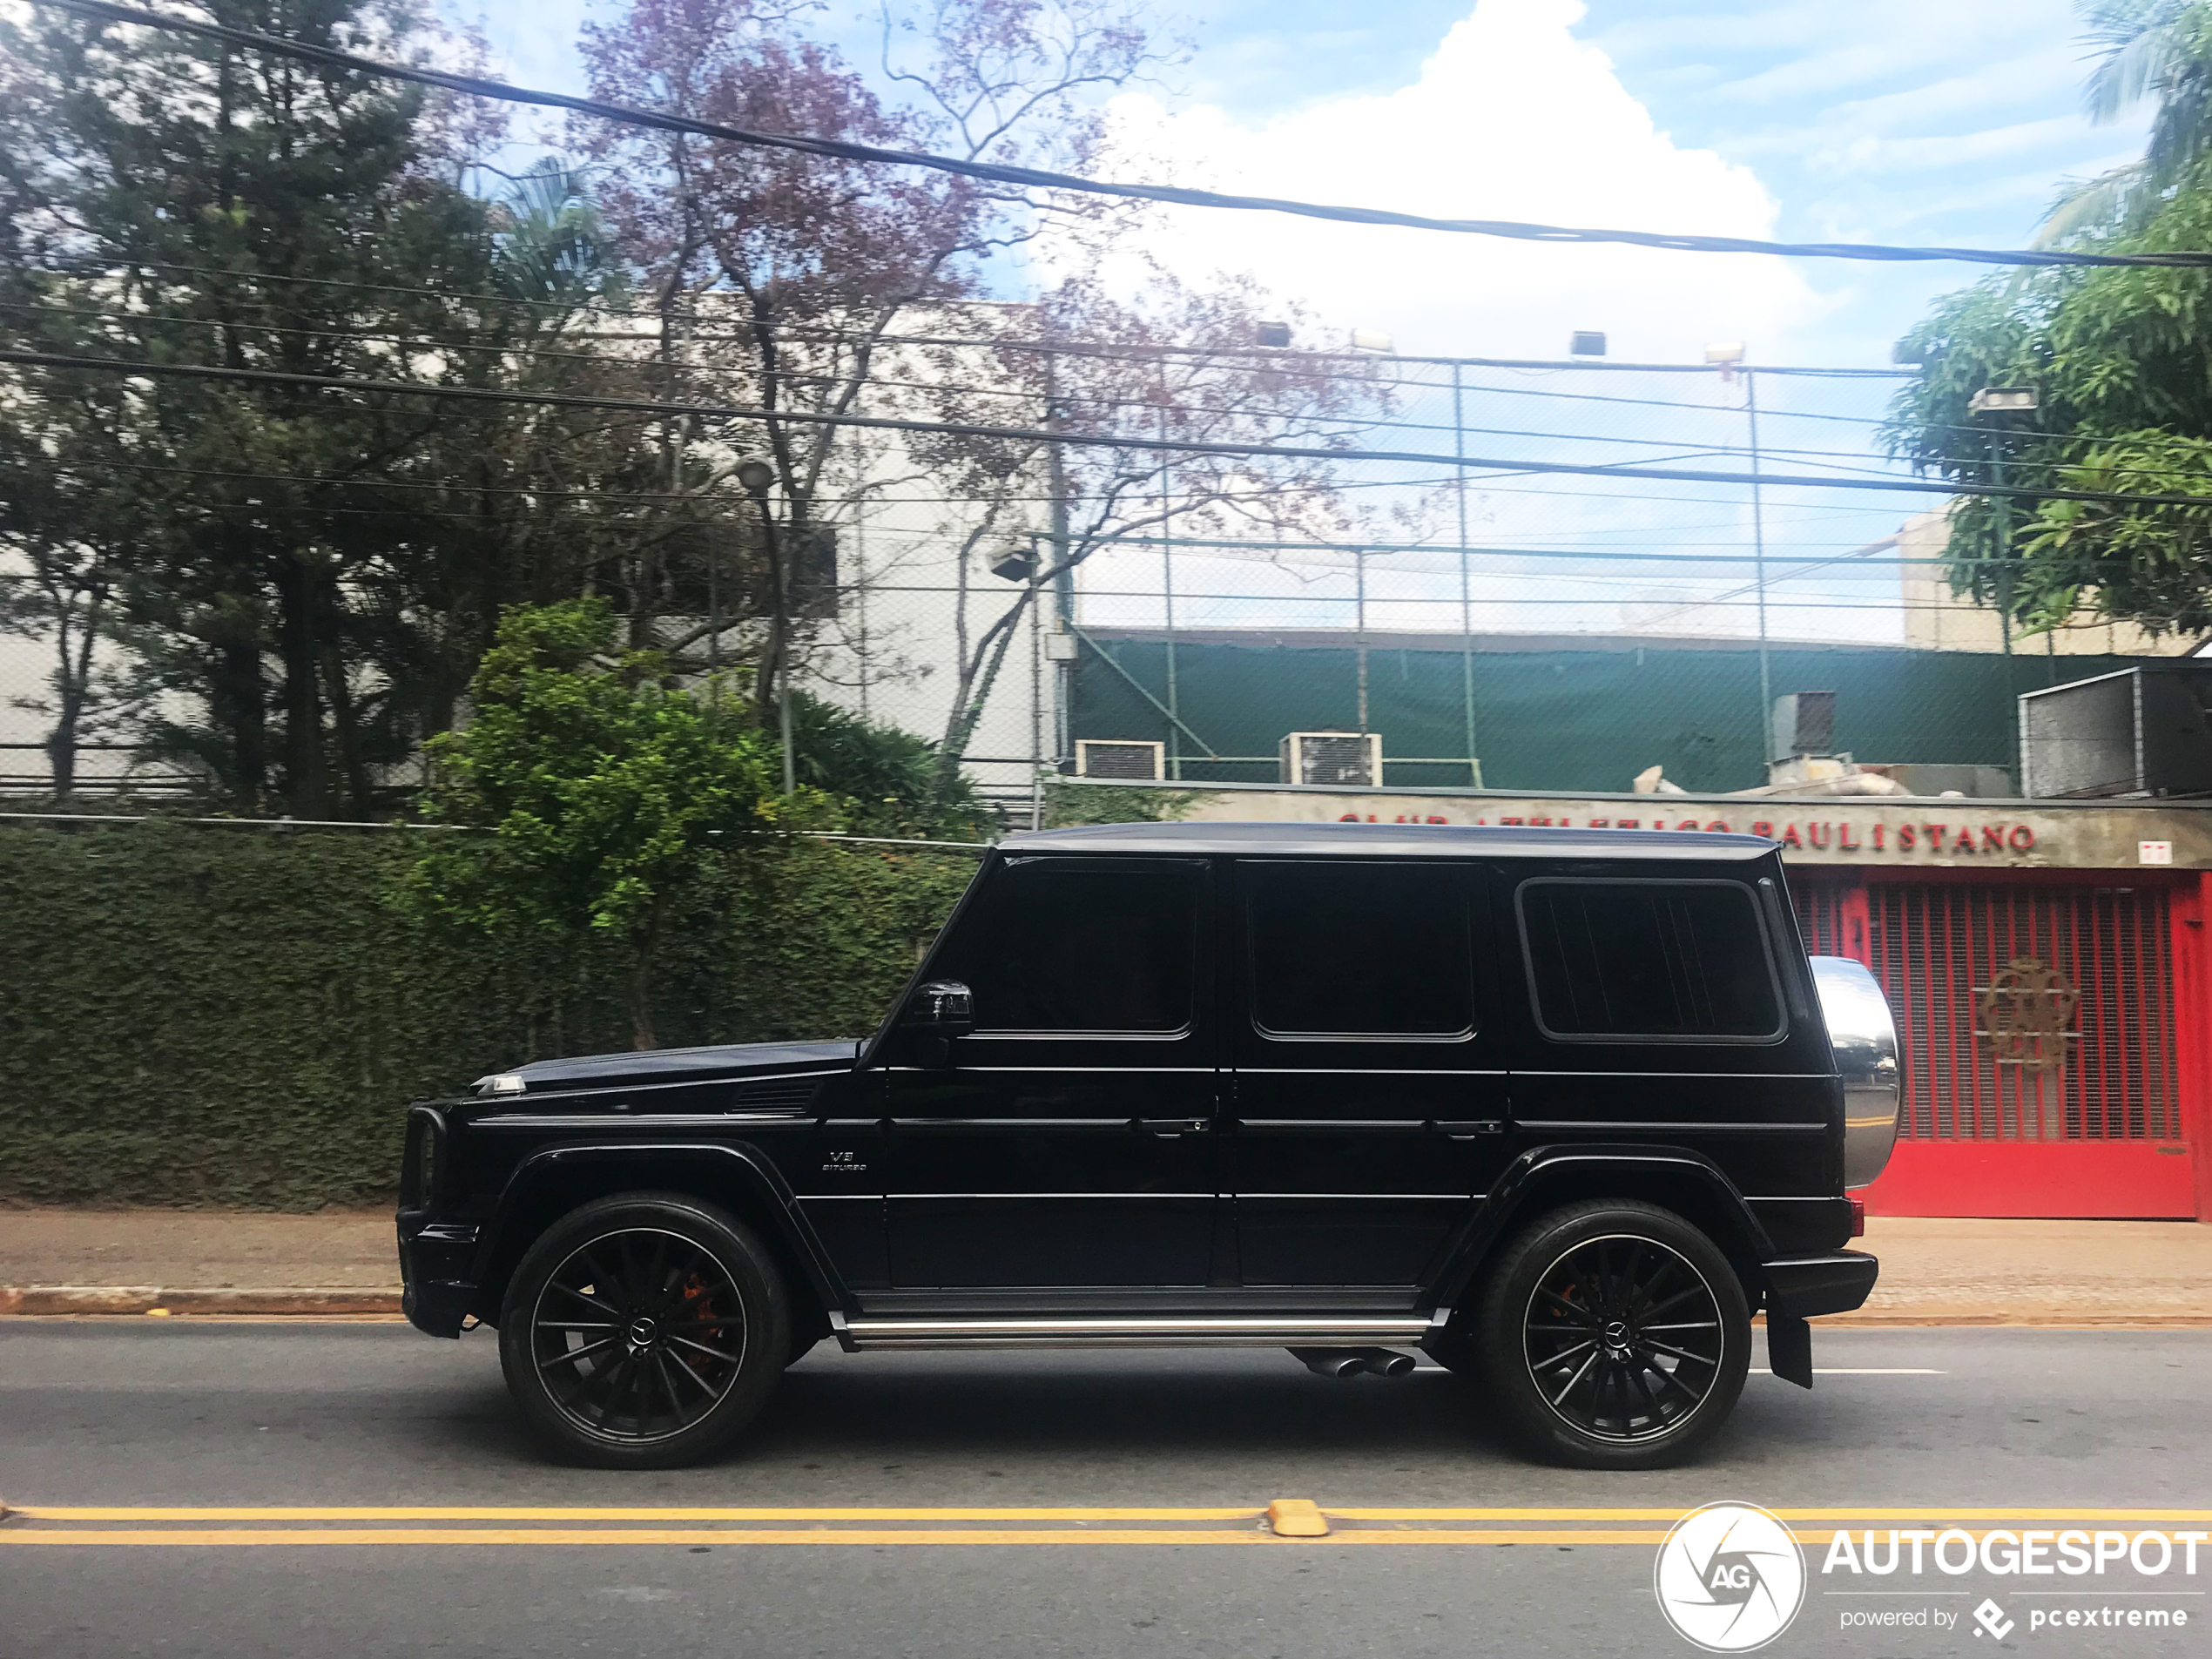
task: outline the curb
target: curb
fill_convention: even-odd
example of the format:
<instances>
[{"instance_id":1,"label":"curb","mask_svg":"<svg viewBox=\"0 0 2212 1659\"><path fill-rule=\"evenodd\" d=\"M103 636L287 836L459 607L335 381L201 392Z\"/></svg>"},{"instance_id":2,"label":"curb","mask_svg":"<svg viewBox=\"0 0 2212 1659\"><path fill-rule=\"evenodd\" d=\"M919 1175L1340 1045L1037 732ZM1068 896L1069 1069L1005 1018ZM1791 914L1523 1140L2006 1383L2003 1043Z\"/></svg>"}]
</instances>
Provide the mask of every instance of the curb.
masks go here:
<instances>
[{"instance_id":1,"label":"curb","mask_svg":"<svg viewBox=\"0 0 2212 1659\"><path fill-rule=\"evenodd\" d=\"M361 1288L173 1288L149 1286L0 1285L0 1316L111 1315L396 1315L401 1312L401 1294L399 1291Z\"/></svg>"}]
</instances>

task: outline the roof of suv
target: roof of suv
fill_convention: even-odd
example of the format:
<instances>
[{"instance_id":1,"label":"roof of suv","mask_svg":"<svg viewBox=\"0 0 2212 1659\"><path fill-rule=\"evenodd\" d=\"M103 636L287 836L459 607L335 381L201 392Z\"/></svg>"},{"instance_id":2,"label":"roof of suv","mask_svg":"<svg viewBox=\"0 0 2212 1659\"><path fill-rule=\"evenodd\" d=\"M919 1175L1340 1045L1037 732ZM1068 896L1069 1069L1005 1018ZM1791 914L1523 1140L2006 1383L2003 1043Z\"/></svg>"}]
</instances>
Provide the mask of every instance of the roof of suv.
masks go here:
<instances>
[{"instance_id":1,"label":"roof of suv","mask_svg":"<svg viewBox=\"0 0 2212 1659\"><path fill-rule=\"evenodd\" d=\"M998 843L1002 853L1126 853L1290 854L1393 858L1544 858L1739 861L1757 859L1772 850L1774 843L1762 837L1717 832L1357 823L1198 822L1191 823L1127 823L1015 833Z\"/></svg>"}]
</instances>

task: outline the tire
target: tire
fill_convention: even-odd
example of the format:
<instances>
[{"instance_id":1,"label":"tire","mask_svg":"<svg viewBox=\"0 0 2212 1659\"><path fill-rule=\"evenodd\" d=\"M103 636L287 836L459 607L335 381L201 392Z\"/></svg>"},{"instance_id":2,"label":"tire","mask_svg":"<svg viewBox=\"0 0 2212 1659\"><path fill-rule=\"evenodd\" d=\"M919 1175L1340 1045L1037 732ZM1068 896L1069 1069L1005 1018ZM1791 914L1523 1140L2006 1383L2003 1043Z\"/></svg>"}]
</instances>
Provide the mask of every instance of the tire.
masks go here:
<instances>
[{"instance_id":1,"label":"tire","mask_svg":"<svg viewBox=\"0 0 2212 1659\"><path fill-rule=\"evenodd\" d=\"M1741 1284L1726 1258L1705 1234L1673 1212L1641 1201L1602 1200L1575 1204L1542 1216L1514 1238L1494 1266L1480 1298L1474 1332L1487 1389L1517 1439L1537 1457L1581 1468L1634 1470L1668 1467L1689 1458L1721 1427L1742 1392L1750 1352L1750 1315Z\"/></svg>"},{"instance_id":2,"label":"tire","mask_svg":"<svg viewBox=\"0 0 2212 1659\"><path fill-rule=\"evenodd\" d=\"M504 1298L500 1331L501 1363L511 1394L531 1428L565 1460L609 1468L668 1468L700 1461L727 1447L751 1421L779 1377L792 1345L790 1299L772 1257L748 1228L714 1205L683 1195L640 1191L599 1199L566 1215L534 1242L518 1265Z\"/></svg>"}]
</instances>

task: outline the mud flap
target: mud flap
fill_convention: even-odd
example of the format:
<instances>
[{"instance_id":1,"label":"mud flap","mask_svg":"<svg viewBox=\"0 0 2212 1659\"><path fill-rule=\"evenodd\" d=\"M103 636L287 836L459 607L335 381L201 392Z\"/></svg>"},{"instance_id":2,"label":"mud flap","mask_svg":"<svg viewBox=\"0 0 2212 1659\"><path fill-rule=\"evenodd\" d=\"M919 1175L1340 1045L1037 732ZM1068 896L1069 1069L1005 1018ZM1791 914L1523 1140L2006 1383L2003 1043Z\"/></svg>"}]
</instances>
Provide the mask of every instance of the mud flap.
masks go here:
<instances>
[{"instance_id":1,"label":"mud flap","mask_svg":"<svg viewBox=\"0 0 2212 1659\"><path fill-rule=\"evenodd\" d=\"M1770 1371L1777 1376L1809 1390L1813 1386L1810 1323L1804 1318L1781 1315L1770 1309L1766 1316L1767 1342Z\"/></svg>"}]
</instances>

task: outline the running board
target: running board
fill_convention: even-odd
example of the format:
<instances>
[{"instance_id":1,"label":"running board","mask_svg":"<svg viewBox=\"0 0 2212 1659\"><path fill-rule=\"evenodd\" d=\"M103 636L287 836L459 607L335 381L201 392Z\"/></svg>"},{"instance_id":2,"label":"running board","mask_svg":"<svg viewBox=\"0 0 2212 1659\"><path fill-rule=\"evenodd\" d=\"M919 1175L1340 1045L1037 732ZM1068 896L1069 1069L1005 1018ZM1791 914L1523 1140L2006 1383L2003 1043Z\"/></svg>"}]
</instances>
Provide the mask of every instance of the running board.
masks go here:
<instances>
[{"instance_id":1,"label":"running board","mask_svg":"<svg viewBox=\"0 0 2212 1659\"><path fill-rule=\"evenodd\" d=\"M1234 1318L894 1318L831 1317L841 1345L850 1350L946 1348L991 1348L1372 1346L1415 1341L1447 1322L1448 1308L1430 1315L1348 1316L1283 1315Z\"/></svg>"}]
</instances>

